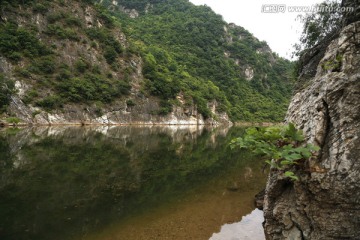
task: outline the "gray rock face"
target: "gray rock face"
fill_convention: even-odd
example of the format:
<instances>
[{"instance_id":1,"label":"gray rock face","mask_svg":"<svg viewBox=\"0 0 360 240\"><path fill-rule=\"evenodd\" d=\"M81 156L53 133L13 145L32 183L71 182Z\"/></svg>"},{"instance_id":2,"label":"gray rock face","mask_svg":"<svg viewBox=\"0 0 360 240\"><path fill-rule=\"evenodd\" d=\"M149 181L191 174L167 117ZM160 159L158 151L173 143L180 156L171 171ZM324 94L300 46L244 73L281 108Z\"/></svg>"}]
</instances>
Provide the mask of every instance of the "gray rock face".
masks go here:
<instances>
[{"instance_id":1,"label":"gray rock face","mask_svg":"<svg viewBox=\"0 0 360 240\"><path fill-rule=\"evenodd\" d=\"M308 141L321 147L318 156L308 161L306 168L295 171L301 180L296 182L292 182L282 177L278 172L274 171L270 174L267 185L264 206L265 221L264 226L267 239L324 239L328 240L343 239L360 239L360 46L360 21L353 21L341 30L337 38L331 41L317 67L316 74L301 91L294 96L288 110L287 121L295 123L304 133Z\"/></svg>"},{"instance_id":2,"label":"gray rock face","mask_svg":"<svg viewBox=\"0 0 360 240\"><path fill-rule=\"evenodd\" d=\"M213 109L213 113L217 118L216 120L212 118L204 119L197 109L196 105L186 106L173 106L173 111L166 115L158 115L156 112L160 110L159 100L152 97L149 98L137 96L133 98L136 104L129 106L125 100L118 100L101 108L101 109L95 105L73 104L68 104L61 109L50 112L43 111L42 109L29 105L25 105L17 95L13 95L11 101L9 108L12 114L21 119L21 123L36 125L61 125L65 124L86 125L123 125L127 124L144 125L220 125L218 124L232 125L226 113L217 113L216 108L217 102L209 103L209 108Z\"/></svg>"}]
</instances>

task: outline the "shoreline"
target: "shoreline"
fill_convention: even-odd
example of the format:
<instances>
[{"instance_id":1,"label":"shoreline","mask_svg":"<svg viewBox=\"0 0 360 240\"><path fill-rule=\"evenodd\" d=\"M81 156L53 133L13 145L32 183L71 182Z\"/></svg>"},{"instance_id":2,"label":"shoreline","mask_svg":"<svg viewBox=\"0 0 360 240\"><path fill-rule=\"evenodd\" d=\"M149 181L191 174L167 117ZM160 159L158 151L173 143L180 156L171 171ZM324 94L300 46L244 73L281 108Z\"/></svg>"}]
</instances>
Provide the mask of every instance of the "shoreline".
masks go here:
<instances>
[{"instance_id":1,"label":"shoreline","mask_svg":"<svg viewBox=\"0 0 360 240\"><path fill-rule=\"evenodd\" d=\"M60 126L215 126L213 127L222 126L227 126L232 127L230 126L245 127L257 126L264 127L281 125L284 123L280 122L275 123L269 122L232 122L229 124L224 123L214 124L209 123L205 124L182 123L178 124L172 123L149 123L143 122L121 123L85 123L81 122L69 123L59 123L45 124L21 123L12 123L0 122L0 128L13 127L42 127L49 126L47 127Z\"/></svg>"},{"instance_id":2,"label":"shoreline","mask_svg":"<svg viewBox=\"0 0 360 240\"><path fill-rule=\"evenodd\" d=\"M233 123L235 125L233 126L245 127L250 126L248 127L253 126L258 126L262 127L275 126L282 125L285 123L281 122L237 122Z\"/></svg>"},{"instance_id":3,"label":"shoreline","mask_svg":"<svg viewBox=\"0 0 360 240\"><path fill-rule=\"evenodd\" d=\"M234 126L234 124L191 124L193 123L186 124L182 123L182 124L160 123L63 123L43 124L21 123L6 123L0 122L0 128L13 127L43 127L64 126L80 126L78 127L87 126Z\"/></svg>"}]
</instances>

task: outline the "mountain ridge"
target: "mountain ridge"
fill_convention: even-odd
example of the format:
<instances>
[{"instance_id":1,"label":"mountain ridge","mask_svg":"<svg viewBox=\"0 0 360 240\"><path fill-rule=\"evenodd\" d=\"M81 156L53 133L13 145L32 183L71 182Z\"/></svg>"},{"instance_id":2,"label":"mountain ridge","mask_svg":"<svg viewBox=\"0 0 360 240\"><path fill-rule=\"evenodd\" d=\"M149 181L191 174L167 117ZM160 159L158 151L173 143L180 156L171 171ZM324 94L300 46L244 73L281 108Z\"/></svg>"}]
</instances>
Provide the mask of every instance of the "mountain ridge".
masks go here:
<instances>
[{"instance_id":1,"label":"mountain ridge","mask_svg":"<svg viewBox=\"0 0 360 240\"><path fill-rule=\"evenodd\" d=\"M236 121L282 121L291 94L292 84L290 73L292 63L279 57L273 53L266 43L258 40L242 27L226 23L207 6L196 6L186 1L99 1L95 4L90 1L80 1L60 0L56 1L36 0L9 3L1 3L2 12L6 9L6 14L2 15L0 47L2 65L0 71L4 83L10 79L13 83L12 93L4 93L3 110L3 118L16 117L23 121L36 124L57 123L181 123L190 122L196 124ZM14 42L18 42L17 46L9 44L9 38ZM32 40L21 42L24 38Z\"/></svg>"}]
</instances>

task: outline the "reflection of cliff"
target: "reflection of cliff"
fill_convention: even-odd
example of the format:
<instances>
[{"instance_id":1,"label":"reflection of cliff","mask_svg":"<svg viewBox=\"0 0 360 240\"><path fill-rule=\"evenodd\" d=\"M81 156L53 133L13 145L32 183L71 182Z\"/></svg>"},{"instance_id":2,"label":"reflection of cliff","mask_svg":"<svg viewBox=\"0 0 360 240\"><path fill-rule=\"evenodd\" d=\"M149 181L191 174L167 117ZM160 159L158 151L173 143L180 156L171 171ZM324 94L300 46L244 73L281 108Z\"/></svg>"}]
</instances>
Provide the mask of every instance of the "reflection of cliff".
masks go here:
<instances>
[{"instance_id":1,"label":"reflection of cliff","mask_svg":"<svg viewBox=\"0 0 360 240\"><path fill-rule=\"evenodd\" d=\"M116 141L126 147L127 141L141 143L139 142L146 140L141 136L148 136L155 133L159 134L162 133L171 137L175 143L185 140L194 139L204 131L204 126L188 125L190 126L167 126L167 125L159 127L153 126L134 126L130 127L124 126L93 126L85 127L69 126L63 125L65 126L24 128L20 130L16 130L16 134L12 134L12 136L7 138L12 152L15 153L19 153L19 151L25 144L30 145L35 143L48 137L65 138L66 142L75 144L81 142L88 142L92 137L98 133L103 137L108 139L108 141ZM1 129L0 133L6 134L7 129ZM152 142L142 143L145 144L152 144Z\"/></svg>"},{"instance_id":2,"label":"reflection of cliff","mask_svg":"<svg viewBox=\"0 0 360 240\"><path fill-rule=\"evenodd\" d=\"M91 145L91 139L98 134L102 138L108 141L122 145L125 147L129 144L133 144L136 143L136 147L140 152L153 147L159 144L159 142L146 139L150 136L162 134L170 138L173 143L181 143L190 141L194 141L206 130L211 132L210 142L215 146L217 137L221 136L225 137L229 128L225 126L216 128L209 127L205 127L202 125L182 125L146 126L90 126L86 127L68 126L63 126L23 128L14 135L8 138L10 148L12 153L16 153L18 157L22 159L19 150L25 145L29 145L34 144L45 138L57 138L66 139L66 144L76 144L85 142ZM6 128L1 131L6 132Z\"/></svg>"},{"instance_id":3,"label":"reflection of cliff","mask_svg":"<svg viewBox=\"0 0 360 240\"><path fill-rule=\"evenodd\" d=\"M360 194L360 166L359 162L360 150L360 130L359 126L360 114L360 73L359 69L360 63L359 45L360 41L360 11L358 1L350 1L344 0L342 4L353 6L355 10L344 18L344 25L337 38L321 48L326 49L317 67L316 74L293 98L288 111L287 121L293 122L303 130L308 140L322 148L317 158L308 160L306 169L297 171L300 181L293 183L286 180L274 172L270 175L266 191L264 212L265 216L265 231L268 239L324 239L328 240L347 239L359 239L360 233L360 210L359 206ZM317 51L311 51L316 54L321 54Z\"/></svg>"},{"instance_id":4,"label":"reflection of cliff","mask_svg":"<svg viewBox=\"0 0 360 240\"><path fill-rule=\"evenodd\" d=\"M0 221L0 239L10 239L11 234L17 233L17 239L24 239L25 235L35 239L52 239L58 235L65 239L74 232L87 231L104 224L111 219L119 219L154 204L173 196L199 182L209 178L232 163L235 159L227 153L227 144L230 136L217 138L217 146L209 145L210 131L203 129L148 127L111 127L107 128L79 127L67 127L51 128L28 128L9 134L9 129L5 129L0 132L1 143L0 162L0 218L7 221ZM71 229L62 233L62 228Z\"/></svg>"}]
</instances>

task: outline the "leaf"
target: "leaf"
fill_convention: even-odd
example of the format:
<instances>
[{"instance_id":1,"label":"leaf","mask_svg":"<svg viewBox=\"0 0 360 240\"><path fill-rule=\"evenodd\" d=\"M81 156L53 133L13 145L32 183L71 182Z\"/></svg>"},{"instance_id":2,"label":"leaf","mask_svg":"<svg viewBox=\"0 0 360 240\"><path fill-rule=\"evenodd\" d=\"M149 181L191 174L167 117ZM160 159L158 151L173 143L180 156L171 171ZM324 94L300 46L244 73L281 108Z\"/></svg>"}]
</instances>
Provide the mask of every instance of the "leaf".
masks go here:
<instances>
[{"instance_id":1,"label":"leaf","mask_svg":"<svg viewBox=\"0 0 360 240\"><path fill-rule=\"evenodd\" d=\"M279 163L282 165L288 165L293 164L293 161L284 160Z\"/></svg>"},{"instance_id":2,"label":"leaf","mask_svg":"<svg viewBox=\"0 0 360 240\"><path fill-rule=\"evenodd\" d=\"M320 149L320 147L312 144L307 144L307 148L311 151L319 151Z\"/></svg>"},{"instance_id":3,"label":"leaf","mask_svg":"<svg viewBox=\"0 0 360 240\"><path fill-rule=\"evenodd\" d=\"M296 153L289 155L291 156L291 160L298 160L303 158L304 157L300 154Z\"/></svg>"},{"instance_id":4,"label":"leaf","mask_svg":"<svg viewBox=\"0 0 360 240\"><path fill-rule=\"evenodd\" d=\"M293 123L289 123L287 128L285 132L285 136L290 138L291 140L295 141L300 142L304 141L304 137L301 131L299 131L296 129L294 124Z\"/></svg>"},{"instance_id":5,"label":"leaf","mask_svg":"<svg viewBox=\"0 0 360 240\"><path fill-rule=\"evenodd\" d=\"M294 124L293 123L289 123L288 128L288 133L290 136L295 135L297 131Z\"/></svg>"},{"instance_id":6,"label":"leaf","mask_svg":"<svg viewBox=\"0 0 360 240\"><path fill-rule=\"evenodd\" d=\"M273 155L273 159L280 159L281 157L281 152L280 152L277 150L276 150Z\"/></svg>"},{"instance_id":7,"label":"leaf","mask_svg":"<svg viewBox=\"0 0 360 240\"><path fill-rule=\"evenodd\" d=\"M295 181L298 181L300 179L298 177L294 175L295 176L290 176L291 179Z\"/></svg>"},{"instance_id":8,"label":"leaf","mask_svg":"<svg viewBox=\"0 0 360 240\"><path fill-rule=\"evenodd\" d=\"M300 154L296 153L292 153L284 152L282 156L287 160L292 161L298 160L303 158L304 157Z\"/></svg>"},{"instance_id":9,"label":"leaf","mask_svg":"<svg viewBox=\"0 0 360 240\"><path fill-rule=\"evenodd\" d=\"M294 146L291 144L290 144L283 146L282 149L284 151L287 150L285 151L290 151L294 149Z\"/></svg>"},{"instance_id":10,"label":"leaf","mask_svg":"<svg viewBox=\"0 0 360 240\"><path fill-rule=\"evenodd\" d=\"M291 178L291 179L296 181L300 179L294 174L294 173L290 171L286 171L284 174L285 176Z\"/></svg>"},{"instance_id":11,"label":"leaf","mask_svg":"<svg viewBox=\"0 0 360 240\"><path fill-rule=\"evenodd\" d=\"M283 174L288 177L296 175L293 173L295 172L288 171L287 171Z\"/></svg>"},{"instance_id":12,"label":"leaf","mask_svg":"<svg viewBox=\"0 0 360 240\"><path fill-rule=\"evenodd\" d=\"M301 153L302 156L307 159L311 157L312 155L312 154L308 148L300 147L298 149L297 147L297 152Z\"/></svg>"},{"instance_id":13,"label":"leaf","mask_svg":"<svg viewBox=\"0 0 360 240\"><path fill-rule=\"evenodd\" d=\"M273 141L277 140L282 139L281 133L281 129L278 127L270 127L266 128L264 133L263 135L265 140L272 141Z\"/></svg>"},{"instance_id":14,"label":"leaf","mask_svg":"<svg viewBox=\"0 0 360 240\"><path fill-rule=\"evenodd\" d=\"M267 163L272 167L279 169L281 169L279 165L274 161L266 160L265 162Z\"/></svg>"},{"instance_id":15,"label":"leaf","mask_svg":"<svg viewBox=\"0 0 360 240\"><path fill-rule=\"evenodd\" d=\"M270 165L272 165L272 161L270 160L268 160L264 161Z\"/></svg>"},{"instance_id":16,"label":"leaf","mask_svg":"<svg viewBox=\"0 0 360 240\"><path fill-rule=\"evenodd\" d=\"M293 140L296 141L300 142L304 141L304 137L301 131L297 131L297 133L293 136Z\"/></svg>"}]
</instances>

